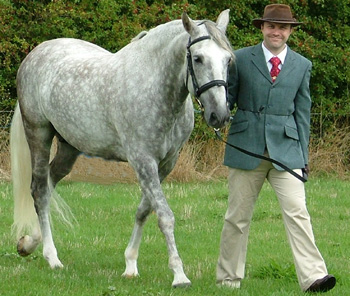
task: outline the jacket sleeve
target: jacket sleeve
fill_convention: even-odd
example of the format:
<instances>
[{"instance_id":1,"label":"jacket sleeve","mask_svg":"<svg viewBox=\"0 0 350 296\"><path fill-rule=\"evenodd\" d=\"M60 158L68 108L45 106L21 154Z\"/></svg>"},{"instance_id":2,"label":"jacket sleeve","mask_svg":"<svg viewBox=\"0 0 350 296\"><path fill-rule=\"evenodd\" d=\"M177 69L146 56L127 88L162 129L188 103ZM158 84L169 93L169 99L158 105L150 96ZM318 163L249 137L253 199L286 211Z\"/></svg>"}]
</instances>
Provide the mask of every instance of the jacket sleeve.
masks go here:
<instances>
[{"instance_id":1,"label":"jacket sleeve","mask_svg":"<svg viewBox=\"0 0 350 296\"><path fill-rule=\"evenodd\" d=\"M311 103L310 90L309 85L311 73L312 65L310 61L308 61L308 65L304 74L304 76L295 98L295 113L294 115L298 130L300 142L304 159L304 164L307 165L308 163L308 149L310 133L310 121Z\"/></svg>"},{"instance_id":2,"label":"jacket sleeve","mask_svg":"<svg viewBox=\"0 0 350 296\"><path fill-rule=\"evenodd\" d=\"M234 62L233 62L229 69L228 86L228 97L229 109L232 110L237 102L237 97L239 85L238 81L239 77L238 78L237 60Z\"/></svg>"}]
</instances>

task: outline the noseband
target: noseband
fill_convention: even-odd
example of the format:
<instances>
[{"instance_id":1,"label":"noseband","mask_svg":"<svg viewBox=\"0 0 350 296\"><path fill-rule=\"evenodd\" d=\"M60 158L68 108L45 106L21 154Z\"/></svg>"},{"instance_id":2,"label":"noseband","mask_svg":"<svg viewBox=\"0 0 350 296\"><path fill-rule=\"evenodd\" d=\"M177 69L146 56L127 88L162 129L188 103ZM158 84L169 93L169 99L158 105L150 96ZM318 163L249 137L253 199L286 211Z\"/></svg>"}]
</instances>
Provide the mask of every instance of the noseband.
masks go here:
<instances>
[{"instance_id":1,"label":"noseband","mask_svg":"<svg viewBox=\"0 0 350 296\"><path fill-rule=\"evenodd\" d=\"M227 96L227 82L223 80L213 80L199 87L194 71L193 67L191 51L190 52L190 47L196 43L197 43L204 40L211 39L211 38L208 34L207 36L203 36L191 41L190 37L187 46L187 53L188 69L186 79L186 88L188 85L188 80L189 74L191 75L194 92L194 96L198 99L202 93L211 88L215 86L224 86L226 91L226 98Z\"/></svg>"}]
</instances>

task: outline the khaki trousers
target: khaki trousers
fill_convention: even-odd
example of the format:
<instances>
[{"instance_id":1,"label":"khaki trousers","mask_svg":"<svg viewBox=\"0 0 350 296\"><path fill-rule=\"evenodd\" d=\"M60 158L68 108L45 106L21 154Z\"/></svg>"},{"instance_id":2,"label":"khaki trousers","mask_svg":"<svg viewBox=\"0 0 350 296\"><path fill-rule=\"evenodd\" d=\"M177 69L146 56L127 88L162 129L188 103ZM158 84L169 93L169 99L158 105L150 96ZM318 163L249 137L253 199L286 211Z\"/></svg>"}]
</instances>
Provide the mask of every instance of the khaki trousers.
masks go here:
<instances>
[{"instance_id":1,"label":"khaki trousers","mask_svg":"<svg viewBox=\"0 0 350 296\"><path fill-rule=\"evenodd\" d=\"M229 185L229 195L228 206L221 236L220 249L220 253L217 266L216 282L220 282L225 279L240 280L244 278L249 229L254 206L264 182L265 178L269 181L278 198L289 243L292 250L296 271L300 287L303 291L307 290L315 280L322 278L328 274L324 261L315 243L309 214L306 207L305 190L303 183L287 172L283 171L279 171L274 168L271 162L266 161L262 161L258 168L251 170L229 169L228 183ZM301 173L300 169L294 171Z\"/></svg>"}]
</instances>

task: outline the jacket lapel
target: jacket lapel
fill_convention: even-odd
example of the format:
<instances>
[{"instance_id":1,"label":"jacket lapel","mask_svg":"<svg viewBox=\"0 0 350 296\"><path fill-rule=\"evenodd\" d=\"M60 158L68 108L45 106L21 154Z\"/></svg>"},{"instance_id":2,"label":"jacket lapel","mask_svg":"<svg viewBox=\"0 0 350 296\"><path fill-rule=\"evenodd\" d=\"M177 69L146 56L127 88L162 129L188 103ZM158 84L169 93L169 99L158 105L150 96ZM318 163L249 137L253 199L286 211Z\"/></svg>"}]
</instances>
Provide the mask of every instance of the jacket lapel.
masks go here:
<instances>
[{"instance_id":1,"label":"jacket lapel","mask_svg":"<svg viewBox=\"0 0 350 296\"><path fill-rule=\"evenodd\" d=\"M280 81L289 76L290 72L295 68L295 55L292 50L288 47L287 48L287 53L284 64L283 65L281 71L278 76L274 83L276 84Z\"/></svg>"},{"instance_id":2,"label":"jacket lapel","mask_svg":"<svg viewBox=\"0 0 350 296\"><path fill-rule=\"evenodd\" d=\"M252 53L251 51L252 57L252 62L265 78L272 83L272 80L266 64L265 57L262 48L262 44L260 43L258 44L252 48Z\"/></svg>"}]
</instances>

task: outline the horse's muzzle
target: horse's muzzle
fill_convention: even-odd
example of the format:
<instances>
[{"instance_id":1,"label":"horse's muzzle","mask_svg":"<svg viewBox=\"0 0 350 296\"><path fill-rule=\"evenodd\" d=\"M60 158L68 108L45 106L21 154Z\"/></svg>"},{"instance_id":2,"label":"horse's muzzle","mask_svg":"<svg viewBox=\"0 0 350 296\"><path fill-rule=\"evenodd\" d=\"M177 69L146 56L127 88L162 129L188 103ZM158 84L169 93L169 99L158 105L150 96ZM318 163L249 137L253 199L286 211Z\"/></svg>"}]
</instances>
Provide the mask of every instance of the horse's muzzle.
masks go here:
<instances>
[{"instance_id":1,"label":"horse's muzzle","mask_svg":"<svg viewBox=\"0 0 350 296\"><path fill-rule=\"evenodd\" d=\"M210 115L210 116L207 123L208 123L208 125L214 128L221 128L228 124L230 120L230 113L228 112L223 116L218 116L218 114L214 112L213 111Z\"/></svg>"}]
</instances>

